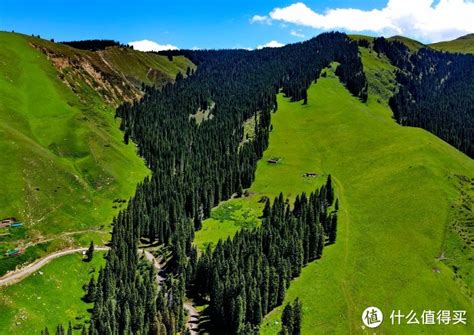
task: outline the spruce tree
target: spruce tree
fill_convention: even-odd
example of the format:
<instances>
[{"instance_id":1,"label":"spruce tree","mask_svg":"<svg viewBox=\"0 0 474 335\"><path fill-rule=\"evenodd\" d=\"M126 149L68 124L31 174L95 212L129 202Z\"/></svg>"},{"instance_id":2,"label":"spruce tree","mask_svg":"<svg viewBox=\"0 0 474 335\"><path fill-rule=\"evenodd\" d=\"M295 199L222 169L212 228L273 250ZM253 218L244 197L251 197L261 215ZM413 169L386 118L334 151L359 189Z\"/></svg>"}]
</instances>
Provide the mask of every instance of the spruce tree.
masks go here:
<instances>
[{"instance_id":1,"label":"spruce tree","mask_svg":"<svg viewBox=\"0 0 474 335\"><path fill-rule=\"evenodd\" d=\"M86 261L89 262L93 259L94 249L94 245L93 241L91 241L88 249L86 252Z\"/></svg>"},{"instance_id":2,"label":"spruce tree","mask_svg":"<svg viewBox=\"0 0 474 335\"><path fill-rule=\"evenodd\" d=\"M95 300L96 290L96 285L93 277L92 276L87 287L86 300L86 301L91 302L92 302Z\"/></svg>"},{"instance_id":3,"label":"spruce tree","mask_svg":"<svg viewBox=\"0 0 474 335\"><path fill-rule=\"evenodd\" d=\"M301 333L302 313L302 306L301 302L299 298L296 298L294 302L293 303L293 335L300 335Z\"/></svg>"},{"instance_id":4,"label":"spruce tree","mask_svg":"<svg viewBox=\"0 0 474 335\"><path fill-rule=\"evenodd\" d=\"M289 303L285 306L285 307L283 311L281 319L282 323L282 326L287 330L288 334L293 334L294 318L293 306Z\"/></svg>"},{"instance_id":5,"label":"spruce tree","mask_svg":"<svg viewBox=\"0 0 474 335\"><path fill-rule=\"evenodd\" d=\"M270 215L271 209L270 200L271 199L267 198L266 197L265 204L262 217L265 218L266 218Z\"/></svg>"},{"instance_id":6,"label":"spruce tree","mask_svg":"<svg viewBox=\"0 0 474 335\"><path fill-rule=\"evenodd\" d=\"M329 174L327 179L326 186L326 199L328 204L331 206L334 200L334 191L332 186L332 182L331 175Z\"/></svg>"}]
</instances>

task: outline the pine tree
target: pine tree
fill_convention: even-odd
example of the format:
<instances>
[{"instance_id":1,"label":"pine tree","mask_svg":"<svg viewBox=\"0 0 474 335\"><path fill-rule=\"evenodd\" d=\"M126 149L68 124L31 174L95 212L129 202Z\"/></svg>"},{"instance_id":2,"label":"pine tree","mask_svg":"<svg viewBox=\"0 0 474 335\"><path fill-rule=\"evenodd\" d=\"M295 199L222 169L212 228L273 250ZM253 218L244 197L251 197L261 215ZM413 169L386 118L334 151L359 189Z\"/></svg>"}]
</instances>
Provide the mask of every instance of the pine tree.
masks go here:
<instances>
[{"instance_id":1,"label":"pine tree","mask_svg":"<svg viewBox=\"0 0 474 335\"><path fill-rule=\"evenodd\" d=\"M199 231L202 227L202 221L199 214L198 215L197 211L194 217L194 227L195 231Z\"/></svg>"},{"instance_id":2,"label":"pine tree","mask_svg":"<svg viewBox=\"0 0 474 335\"><path fill-rule=\"evenodd\" d=\"M265 202L265 206L264 208L262 217L265 218L269 217L271 210L270 199L268 198L266 198Z\"/></svg>"},{"instance_id":3,"label":"pine tree","mask_svg":"<svg viewBox=\"0 0 474 335\"><path fill-rule=\"evenodd\" d=\"M300 335L301 333L302 313L302 306L301 302L299 298L296 298L294 302L293 303L293 335Z\"/></svg>"},{"instance_id":4,"label":"pine tree","mask_svg":"<svg viewBox=\"0 0 474 335\"><path fill-rule=\"evenodd\" d=\"M233 322L233 329L234 329L236 333L238 333L242 330L244 318L244 315L243 302L240 295L235 300L232 324Z\"/></svg>"},{"instance_id":5,"label":"pine tree","mask_svg":"<svg viewBox=\"0 0 474 335\"><path fill-rule=\"evenodd\" d=\"M94 249L94 245L93 241L91 241L88 249L86 252L86 261L89 262L93 259Z\"/></svg>"},{"instance_id":6,"label":"pine tree","mask_svg":"<svg viewBox=\"0 0 474 335\"><path fill-rule=\"evenodd\" d=\"M91 302L92 302L95 300L96 290L96 285L93 277L92 276L87 287L86 300L86 301Z\"/></svg>"},{"instance_id":7,"label":"pine tree","mask_svg":"<svg viewBox=\"0 0 474 335\"><path fill-rule=\"evenodd\" d=\"M330 225L330 229L328 239L329 244L331 244L335 243L336 239L337 231L337 213L333 213L330 219L331 223Z\"/></svg>"},{"instance_id":8,"label":"pine tree","mask_svg":"<svg viewBox=\"0 0 474 335\"><path fill-rule=\"evenodd\" d=\"M326 186L326 195L327 203L331 206L334 200L334 191L332 185L331 175L329 174L327 179Z\"/></svg>"},{"instance_id":9,"label":"pine tree","mask_svg":"<svg viewBox=\"0 0 474 335\"><path fill-rule=\"evenodd\" d=\"M281 274L280 276L279 287L278 291L277 300L277 304L280 305L283 303L285 296L286 284L286 280ZM287 268L286 270L288 270Z\"/></svg>"},{"instance_id":10,"label":"pine tree","mask_svg":"<svg viewBox=\"0 0 474 335\"><path fill-rule=\"evenodd\" d=\"M63 324L59 324L56 329L56 335L65 335L64 333L64 329L62 325Z\"/></svg>"},{"instance_id":11,"label":"pine tree","mask_svg":"<svg viewBox=\"0 0 474 335\"><path fill-rule=\"evenodd\" d=\"M293 328L294 318L293 311L293 307L289 302L285 307L283 311L281 319L282 323L282 325L287 331L289 335L293 334Z\"/></svg>"}]
</instances>

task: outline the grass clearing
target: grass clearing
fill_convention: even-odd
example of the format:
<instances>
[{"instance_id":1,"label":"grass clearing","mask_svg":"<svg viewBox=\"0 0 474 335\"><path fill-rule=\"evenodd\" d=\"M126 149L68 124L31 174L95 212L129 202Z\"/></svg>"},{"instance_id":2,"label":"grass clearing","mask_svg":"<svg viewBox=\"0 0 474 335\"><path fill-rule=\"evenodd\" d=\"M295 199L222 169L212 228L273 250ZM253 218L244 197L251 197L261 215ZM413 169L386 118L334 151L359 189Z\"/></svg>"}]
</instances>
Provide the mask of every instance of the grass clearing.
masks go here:
<instances>
[{"instance_id":1,"label":"grass clearing","mask_svg":"<svg viewBox=\"0 0 474 335\"><path fill-rule=\"evenodd\" d=\"M209 246L214 247L219 240L232 236L240 229L249 229L257 227L261 223L259 218L261 211L258 206L251 207L251 205L246 198L241 198L239 199L233 199L223 202L217 207L212 210L211 217L203 222L203 228L199 231L196 234L194 242L202 252L204 250Z\"/></svg>"},{"instance_id":2,"label":"grass clearing","mask_svg":"<svg viewBox=\"0 0 474 335\"><path fill-rule=\"evenodd\" d=\"M61 257L52 261L36 272L22 281L14 285L0 288L0 334L39 334L45 327L54 332L57 325L61 323L67 327L67 322L71 321L73 325L82 325L89 317L87 309L92 308L93 304L85 303L80 299L85 295L82 286L87 283L92 275L97 278L100 267L105 265L104 252L95 251L92 262L88 263L82 261L83 256L79 254L73 254Z\"/></svg>"}]
</instances>

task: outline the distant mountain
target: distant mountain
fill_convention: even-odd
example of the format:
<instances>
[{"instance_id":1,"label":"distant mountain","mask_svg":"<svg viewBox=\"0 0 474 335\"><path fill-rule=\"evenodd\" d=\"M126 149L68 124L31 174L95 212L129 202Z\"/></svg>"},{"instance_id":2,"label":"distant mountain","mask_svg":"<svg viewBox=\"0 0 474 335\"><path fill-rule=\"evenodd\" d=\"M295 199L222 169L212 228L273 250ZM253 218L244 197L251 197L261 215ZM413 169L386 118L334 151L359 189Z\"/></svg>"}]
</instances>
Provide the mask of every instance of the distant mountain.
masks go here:
<instances>
[{"instance_id":1,"label":"distant mountain","mask_svg":"<svg viewBox=\"0 0 474 335\"><path fill-rule=\"evenodd\" d=\"M412 51L416 51L420 49L427 46L423 44L423 43L407 37L397 35L389 38L386 40L393 41L398 41L404 44ZM353 35L349 35L350 38L357 41L362 40L366 40L370 42L371 43L373 42L375 38L371 36L354 34Z\"/></svg>"},{"instance_id":2,"label":"distant mountain","mask_svg":"<svg viewBox=\"0 0 474 335\"><path fill-rule=\"evenodd\" d=\"M474 33L463 36L451 41L446 41L435 43L428 45L432 48L437 50L450 52L469 53L474 53Z\"/></svg>"},{"instance_id":3,"label":"distant mountain","mask_svg":"<svg viewBox=\"0 0 474 335\"><path fill-rule=\"evenodd\" d=\"M404 44L412 51L416 51L427 46L420 42L410 38L398 35L397 35L389 38L387 39L390 41L398 41Z\"/></svg>"},{"instance_id":4,"label":"distant mountain","mask_svg":"<svg viewBox=\"0 0 474 335\"><path fill-rule=\"evenodd\" d=\"M440 51L444 51L454 53L474 53L474 32L473 34L469 34L450 41L445 41L429 44L424 44L416 40L406 37L398 35L387 38L387 40L392 41L398 41L402 43L410 49L410 51L417 51L422 48L431 48ZM374 37L365 35L359 35L355 34L353 35L348 35L354 40L366 40L373 43Z\"/></svg>"}]
</instances>

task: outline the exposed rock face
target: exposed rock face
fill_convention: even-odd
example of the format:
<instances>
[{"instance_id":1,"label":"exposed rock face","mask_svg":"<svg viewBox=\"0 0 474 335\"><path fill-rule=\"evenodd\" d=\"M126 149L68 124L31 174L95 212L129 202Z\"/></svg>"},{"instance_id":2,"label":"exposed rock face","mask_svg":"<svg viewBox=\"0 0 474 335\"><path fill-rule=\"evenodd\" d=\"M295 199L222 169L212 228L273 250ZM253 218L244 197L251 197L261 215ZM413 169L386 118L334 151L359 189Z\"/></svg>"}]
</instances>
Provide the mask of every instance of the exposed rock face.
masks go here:
<instances>
[{"instance_id":1,"label":"exposed rock face","mask_svg":"<svg viewBox=\"0 0 474 335\"><path fill-rule=\"evenodd\" d=\"M32 43L34 47L42 51L50 60L57 70L59 78L79 96L83 101L86 97L86 92L92 89L104 99L108 104L117 105L124 101L131 101L139 98L143 95L140 89L141 81L132 77L128 78L117 69L116 70L106 58L106 54L102 51L96 52L91 52L69 48L77 52L62 53L58 50L54 50L50 48ZM150 71L156 71L151 68Z\"/></svg>"}]
</instances>

